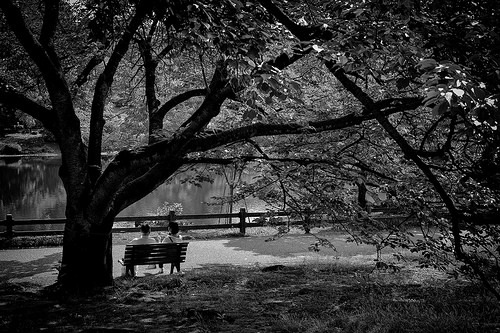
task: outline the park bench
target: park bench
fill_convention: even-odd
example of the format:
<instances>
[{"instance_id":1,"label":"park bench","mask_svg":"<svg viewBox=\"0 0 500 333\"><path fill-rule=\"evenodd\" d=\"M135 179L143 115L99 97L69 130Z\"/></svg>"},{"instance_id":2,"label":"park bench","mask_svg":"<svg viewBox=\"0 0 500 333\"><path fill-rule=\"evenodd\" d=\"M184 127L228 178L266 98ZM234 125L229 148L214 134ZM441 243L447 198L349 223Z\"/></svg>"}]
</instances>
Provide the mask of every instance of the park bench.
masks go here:
<instances>
[{"instance_id":1,"label":"park bench","mask_svg":"<svg viewBox=\"0 0 500 333\"><path fill-rule=\"evenodd\" d=\"M188 242L180 242L178 243L164 243L142 244L132 244L126 245L124 258L119 261L122 265L126 267L126 275L135 276L135 265L141 265L164 264L171 263L171 269L170 274L172 274L175 268L180 272L180 263L185 262L188 244Z\"/></svg>"}]
</instances>

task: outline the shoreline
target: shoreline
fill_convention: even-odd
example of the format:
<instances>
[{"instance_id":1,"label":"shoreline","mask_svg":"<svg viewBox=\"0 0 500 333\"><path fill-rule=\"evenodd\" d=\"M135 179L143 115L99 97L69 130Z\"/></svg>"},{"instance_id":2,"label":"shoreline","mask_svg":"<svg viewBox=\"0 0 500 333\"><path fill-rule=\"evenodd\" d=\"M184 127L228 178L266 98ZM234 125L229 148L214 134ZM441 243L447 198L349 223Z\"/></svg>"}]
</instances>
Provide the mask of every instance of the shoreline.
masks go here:
<instances>
[{"instance_id":1,"label":"shoreline","mask_svg":"<svg viewBox=\"0 0 500 333\"><path fill-rule=\"evenodd\" d=\"M19 154L11 155L0 155L0 158L15 158L31 156L50 157L60 155L59 147L56 142L46 141L44 137L40 134L26 134L17 133L13 134L8 134L1 138L0 139L0 144L16 144L20 146L22 150Z\"/></svg>"}]
</instances>

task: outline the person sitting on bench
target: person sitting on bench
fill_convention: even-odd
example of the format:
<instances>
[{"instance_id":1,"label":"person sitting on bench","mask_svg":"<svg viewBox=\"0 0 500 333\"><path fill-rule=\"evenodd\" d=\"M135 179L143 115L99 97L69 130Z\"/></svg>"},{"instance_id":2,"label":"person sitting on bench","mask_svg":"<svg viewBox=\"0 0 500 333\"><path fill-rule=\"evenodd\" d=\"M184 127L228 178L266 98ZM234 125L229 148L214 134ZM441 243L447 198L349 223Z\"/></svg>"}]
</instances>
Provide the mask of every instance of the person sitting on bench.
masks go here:
<instances>
[{"instance_id":1,"label":"person sitting on bench","mask_svg":"<svg viewBox=\"0 0 500 333\"><path fill-rule=\"evenodd\" d=\"M182 242L182 236L178 235L179 230L179 226L178 223L171 221L173 222L169 222L168 229L169 232L167 237L165 237L162 241L162 243L171 243ZM161 275L163 272L163 264L159 264L160 271L159 272Z\"/></svg>"},{"instance_id":2,"label":"person sitting on bench","mask_svg":"<svg viewBox=\"0 0 500 333\"><path fill-rule=\"evenodd\" d=\"M141 237L133 239L129 244L133 245L138 244L147 244L158 243L155 239L150 237L151 228L150 227L147 223L142 223L140 227L141 233Z\"/></svg>"},{"instance_id":3,"label":"person sitting on bench","mask_svg":"<svg viewBox=\"0 0 500 333\"><path fill-rule=\"evenodd\" d=\"M151 237L150 238L151 228L147 223L141 223L140 227L141 233L141 237L136 238L132 240L129 244L133 245L140 244L152 244L157 243L157 240ZM156 265L150 265L149 264L148 269L152 269L156 268Z\"/></svg>"},{"instance_id":4,"label":"person sitting on bench","mask_svg":"<svg viewBox=\"0 0 500 333\"><path fill-rule=\"evenodd\" d=\"M182 236L178 234L179 232L179 227L178 223L174 222L169 222L168 228L169 232L167 237L165 237L162 241L162 243L168 243L172 242L173 243L178 242L182 242Z\"/></svg>"}]
</instances>

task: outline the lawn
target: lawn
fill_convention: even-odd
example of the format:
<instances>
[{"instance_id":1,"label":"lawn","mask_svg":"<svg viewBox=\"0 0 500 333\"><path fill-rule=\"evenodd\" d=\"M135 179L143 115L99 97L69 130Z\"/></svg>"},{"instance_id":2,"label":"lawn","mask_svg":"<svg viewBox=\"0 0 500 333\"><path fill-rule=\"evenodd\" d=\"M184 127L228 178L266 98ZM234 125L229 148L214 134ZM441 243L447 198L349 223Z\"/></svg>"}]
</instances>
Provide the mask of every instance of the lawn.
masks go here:
<instances>
[{"instance_id":1,"label":"lawn","mask_svg":"<svg viewBox=\"0 0 500 333\"><path fill-rule=\"evenodd\" d=\"M239 332L440 332L500 332L500 306L483 291L481 287L466 281L450 279L443 273L428 269L419 269L410 263L399 271L374 270L373 262L361 263L332 262L327 264L305 264L289 266L251 267L229 266L213 266L172 275L153 275L140 278L121 278L116 280L116 284L98 295L61 301L29 284L0 284L0 330L7 332Z\"/></svg>"}]
</instances>

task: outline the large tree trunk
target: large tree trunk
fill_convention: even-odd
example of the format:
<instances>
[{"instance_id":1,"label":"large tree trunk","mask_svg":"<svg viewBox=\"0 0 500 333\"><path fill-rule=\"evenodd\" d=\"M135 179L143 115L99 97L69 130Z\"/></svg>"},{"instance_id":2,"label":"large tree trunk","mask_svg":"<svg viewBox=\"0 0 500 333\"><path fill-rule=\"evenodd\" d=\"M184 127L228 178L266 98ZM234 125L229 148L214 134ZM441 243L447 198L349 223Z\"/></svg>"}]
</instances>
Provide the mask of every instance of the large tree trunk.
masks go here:
<instances>
[{"instance_id":1,"label":"large tree trunk","mask_svg":"<svg viewBox=\"0 0 500 333\"><path fill-rule=\"evenodd\" d=\"M62 263L58 278L58 282L67 290L79 292L112 285L113 281L112 242L111 227L105 227L106 223L94 223L82 217L77 217L68 220L65 226Z\"/></svg>"}]
</instances>

